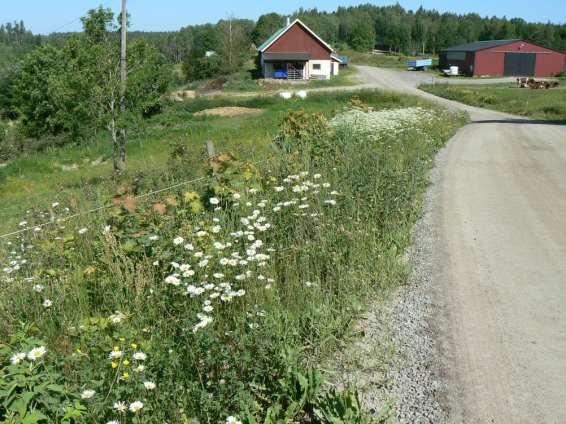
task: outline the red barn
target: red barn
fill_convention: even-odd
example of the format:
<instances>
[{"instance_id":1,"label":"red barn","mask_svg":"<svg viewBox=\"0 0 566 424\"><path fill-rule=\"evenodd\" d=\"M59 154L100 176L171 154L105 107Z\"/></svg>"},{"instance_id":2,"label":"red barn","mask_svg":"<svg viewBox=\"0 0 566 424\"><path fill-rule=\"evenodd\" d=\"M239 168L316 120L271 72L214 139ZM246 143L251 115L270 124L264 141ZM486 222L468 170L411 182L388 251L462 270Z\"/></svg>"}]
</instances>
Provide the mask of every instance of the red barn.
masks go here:
<instances>
[{"instance_id":1,"label":"red barn","mask_svg":"<svg viewBox=\"0 0 566 424\"><path fill-rule=\"evenodd\" d=\"M440 69L447 69L453 66L458 66L460 74L478 76L529 76L544 77L557 75L566 68L566 52L548 48L521 39L511 39L509 40L500 40L480 41L447 48L440 52L439 61Z\"/></svg>"},{"instance_id":2,"label":"red barn","mask_svg":"<svg viewBox=\"0 0 566 424\"><path fill-rule=\"evenodd\" d=\"M297 19L291 23L288 19L287 25L276 32L257 48L260 56L263 77L268 78L305 79L315 78L320 79L328 79L332 76L338 74L340 61L332 47L324 41L300 20Z\"/></svg>"}]
</instances>

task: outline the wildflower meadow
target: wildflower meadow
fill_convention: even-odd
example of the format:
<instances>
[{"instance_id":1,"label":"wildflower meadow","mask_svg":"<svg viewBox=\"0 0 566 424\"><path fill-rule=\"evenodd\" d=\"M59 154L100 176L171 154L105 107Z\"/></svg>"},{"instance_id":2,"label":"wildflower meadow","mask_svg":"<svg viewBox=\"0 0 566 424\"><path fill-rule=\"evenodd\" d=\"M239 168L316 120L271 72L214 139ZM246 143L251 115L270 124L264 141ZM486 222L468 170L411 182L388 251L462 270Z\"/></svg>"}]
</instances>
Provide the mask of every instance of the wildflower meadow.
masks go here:
<instances>
[{"instance_id":1,"label":"wildflower meadow","mask_svg":"<svg viewBox=\"0 0 566 424\"><path fill-rule=\"evenodd\" d=\"M4 423L206 423L375 422L376 418L360 408L355 388L336 391L320 366L350 334L351 325L372 298L381 298L407 278L408 266L401 258L410 241L411 226L419 216L419 198L426 187L433 156L465 118L434 109L415 107L380 110L355 101L329 118L309 112L292 112L284 118L275 141L275 156L255 164L224 151L204 162L205 178L141 199L127 183L120 187L110 208L73 217L77 206L52 203L23 215L17 235L2 240L0 300L0 415Z\"/></svg>"}]
</instances>

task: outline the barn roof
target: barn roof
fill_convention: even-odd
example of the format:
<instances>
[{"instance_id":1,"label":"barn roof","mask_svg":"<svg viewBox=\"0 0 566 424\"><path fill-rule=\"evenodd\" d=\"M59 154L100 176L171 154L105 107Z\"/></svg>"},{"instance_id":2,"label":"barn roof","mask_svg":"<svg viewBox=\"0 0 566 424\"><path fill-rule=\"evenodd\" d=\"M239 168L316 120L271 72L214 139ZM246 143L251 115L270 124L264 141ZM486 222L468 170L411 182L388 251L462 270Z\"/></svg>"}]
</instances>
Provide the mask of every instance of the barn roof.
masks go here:
<instances>
[{"instance_id":1,"label":"barn roof","mask_svg":"<svg viewBox=\"0 0 566 424\"><path fill-rule=\"evenodd\" d=\"M268 48L278 39L284 34L292 27L296 24L298 24L302 27L315 38L326 48L331 52L334 51L330 45L329 45L323 40L312 30L299 19L295 19L292 23L280 29L273 34L262 44L256 49L260 52L264 52Z\"/></svg>"},{"instance_id":2,"label":"barn roof","mask_svg":"<svg viewBox=\"0 0 566 424\"><path fill-rule=\"evenodd\" d=\"M447 52L452 51L460 51L473 52L500 46L509 44L514 42L521 41L520 39L505 39L503 40L494 40L478 41L459 45L447 48L442 50Z\"/></svg>"}]
</instances>

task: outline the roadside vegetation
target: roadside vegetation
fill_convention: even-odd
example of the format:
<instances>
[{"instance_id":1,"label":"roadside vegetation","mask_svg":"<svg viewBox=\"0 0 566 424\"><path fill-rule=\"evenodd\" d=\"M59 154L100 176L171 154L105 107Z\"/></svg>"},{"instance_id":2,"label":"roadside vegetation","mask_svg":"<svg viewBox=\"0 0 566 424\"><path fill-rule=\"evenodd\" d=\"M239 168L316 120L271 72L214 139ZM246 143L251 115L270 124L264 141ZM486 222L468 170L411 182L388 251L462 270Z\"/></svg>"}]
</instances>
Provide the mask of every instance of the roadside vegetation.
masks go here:
<instances>
[{"instance_id":1,"label":"roadside vegetation","mask_svg":"<svg viewBox=\"0 0 566 424\"><path fill-rule=\"evenodd\" d=\"M27 204L16 227L24 232L2 240L2 263L0 353L0 414L12 422L143 422L276 423L287 422L387 422L386 409L371 417L361 409L354 389L330 389L319 365L350 332L350 326L371 298L381 298L404 281L409 270L402 257L420 210L420 196L425 189L434 154L464 121L462 116L444 113L413 98L377 92L314 95L306 99L199 99L169 106L148 120L132 143L130 168L118 181L107 177L109 164L92 165L81 159L107 153L107 143L53 148L48 152L24 154L5 168L8 204ZM257 116L195 116L195 112L230 106L264 109L259 127ZM203 178L145 198L136 197L148 190L199 177ZM70 215L112 198L113 207L66 220ZM214 139L218 155L203 161L202 148L204 139ZM80 172L60 169L52 165L62 160L78 165ZM25 196L17 188L20 181L35 189Z\"/></svg>"},{"instance_id":2,"label":"roadside vegetation","mask_svg":"<svg viewBox=\"0 0 566 424\"><path fill-rule=\"evenodd\" d=\"M464 85L434 84L436 85L423 85L419 88L435 95L467 104L529 117L552 120L566 120L566 92L564 88L540 89L517 88L515 84Z\"/></svg>"}]
</instances>

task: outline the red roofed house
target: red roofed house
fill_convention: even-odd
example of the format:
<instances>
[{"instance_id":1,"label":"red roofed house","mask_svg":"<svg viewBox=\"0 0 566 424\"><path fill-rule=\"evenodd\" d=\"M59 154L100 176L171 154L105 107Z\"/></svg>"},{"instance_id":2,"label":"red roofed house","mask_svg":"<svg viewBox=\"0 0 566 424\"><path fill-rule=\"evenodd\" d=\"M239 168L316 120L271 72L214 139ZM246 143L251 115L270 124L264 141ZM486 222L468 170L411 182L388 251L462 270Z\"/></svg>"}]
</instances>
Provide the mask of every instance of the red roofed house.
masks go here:
<instances>
[{"instance_id":1,"label":"red roofed house","mask_svg":"<svg viewBox=\"0 0 566 424\"><path fill-rule=\"evenodd\" d=\"M263 78L275 78L301 80L312 79L328 79L332 76L338 74L340 61L332 47L319 37L300 20L296 19L291 24L288 19L287 25L276 32L263 43L258 49L260 55Z\"/></svg>"}]
</instances>

